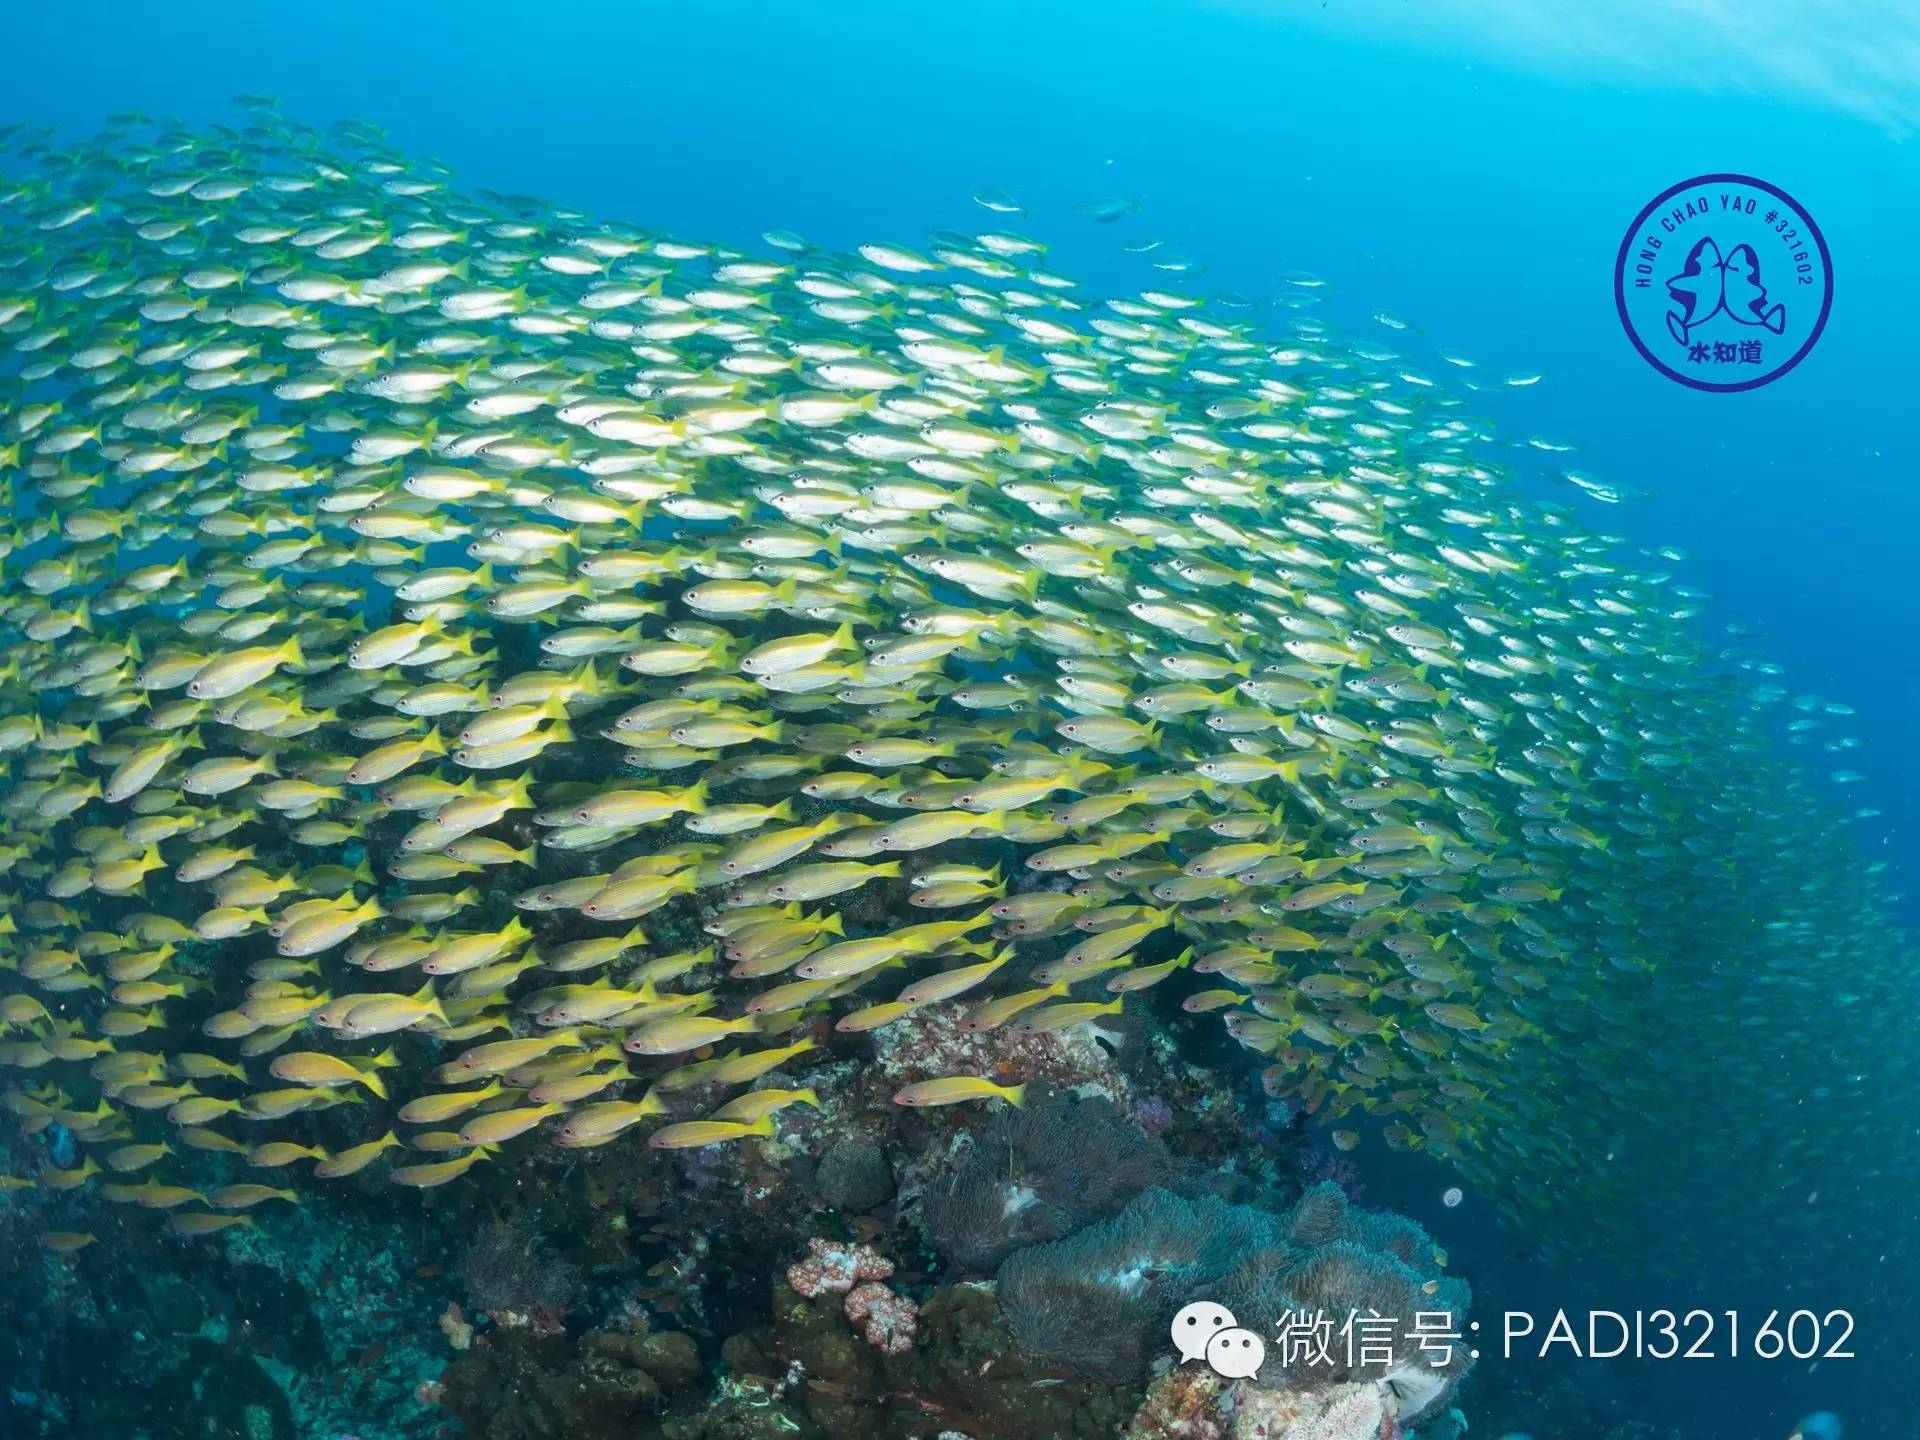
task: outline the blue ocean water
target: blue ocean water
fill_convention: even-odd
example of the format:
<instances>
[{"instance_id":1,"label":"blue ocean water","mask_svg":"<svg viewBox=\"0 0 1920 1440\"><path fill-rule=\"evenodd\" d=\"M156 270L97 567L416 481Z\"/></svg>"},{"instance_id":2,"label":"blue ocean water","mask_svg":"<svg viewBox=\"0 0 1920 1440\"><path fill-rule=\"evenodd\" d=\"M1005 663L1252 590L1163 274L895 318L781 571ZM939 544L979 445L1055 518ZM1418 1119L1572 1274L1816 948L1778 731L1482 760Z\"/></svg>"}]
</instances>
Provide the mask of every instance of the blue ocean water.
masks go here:
<instances>
[{"instance_id":1,"label":"blue ocean water","mask_svg":"<svg viewBox=\"0 0 1920 1440\"><path fill-rule=\"evenodd\" d=\"M1328 318L1437 369L1440 349L1464 352L1495 373L1544 371L1540 385L1490 396L1483 411L1512 437L1543 436L1576 449L1540 459L1537 488L1608 530L1685 550L1684 579L1710 594L1710 619L1747 625L1793 687L1851 707L1859 747L1825 768L1861 771L1854 800L1882 811L1863 831L1896 873L1918 864L1912 559L1920 522L1915 486L1910 236L1920 224L1920 78L1875 57L1913 51L1912 21L1874 6L1698 8L1677 19L1648 6L1228 3L667 6L616 3L267 7L185 0L140 7L79 0L0 13L0 114L85 134L109 111L142 110L199 122L228 119L230 93L262 92L308 123L352 118L382 127L398 147L452 164L465 187L529 193L636 224L758 249L762 230L785 227L833 248L979 223L969 192L990 185L1019 197L1055 265L1098 293L1155 284L1269 300L1294 270L1325 277ZM1471 1207L1440 1208L1443 1171L1403 1160L1370 1177L1370 1199L1407 1209L1432 1227L1474 1277L1489 1320L1500 1309L1854 1307L1859 1359L1818 1365L1567 1363L1568 1382L1700 1440L1783 1440L1798 1414L1830 1407L1861 1436L1901 1434L1915 1360L1913 1271L1892 1273L1883 1255L1913 1257L1908 1191L1831 1221L1859 1233L1858 1273L1808 1276L1787 1256L1754 1255L1750 1272L1694 1277L1697 1293L1676 1294L1636 1277L1630 1256L1606 1271L1554 1272ZM1749 173L1789 190L1818 219L1834 260L1833 314L1811 356L1777 383L1737 396L1694 393L1653 372L1627 344L1612 304L1612 262L1626 224L1650 197L1687 175ZM1610 510L1553 475L1561 458L1631 495ZM1139 198L1139 215L1107 227L1073 208L1092 197ZM1782 1174L1782 1204L1838 1190L1846 1177ZM1194 267L1168 274L1121 244L1149 234ZM1847 1124L1812 1099L1781 1117L1783 1127ZM1834 1030L1836 1062L1849 1063L1846 1029Z\"/></svg>"}]
</instances>

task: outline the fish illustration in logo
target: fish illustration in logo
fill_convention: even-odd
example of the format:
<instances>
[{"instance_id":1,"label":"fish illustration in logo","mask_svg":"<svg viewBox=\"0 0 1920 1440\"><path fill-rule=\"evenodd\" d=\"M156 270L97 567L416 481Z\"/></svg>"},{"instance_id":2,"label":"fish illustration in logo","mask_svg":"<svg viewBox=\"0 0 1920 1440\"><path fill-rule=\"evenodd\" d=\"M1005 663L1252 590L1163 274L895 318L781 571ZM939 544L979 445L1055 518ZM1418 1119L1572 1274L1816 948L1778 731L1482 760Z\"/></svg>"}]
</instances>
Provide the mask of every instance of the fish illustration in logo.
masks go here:
<instances>
[{"instance_id":1,"label":"fish illustration in logo","mask_svg":"<svg viewBox=\"0 0 1920 1440\"><path fill-rule=\"evenodd\" d=\"M1761 278L1758 257L1748 243L1737 244L1724 258L1711 236L1702 238L1689 253L1682 271L1666 283L1670 294L1679 308L1666 313L1668 330L1679 343L1686 345L1693 330L1723 311L1738 324L1759 326L1779 335L1785 327L1785 305L1770 302Z\"/></svg>"}]
</instances>

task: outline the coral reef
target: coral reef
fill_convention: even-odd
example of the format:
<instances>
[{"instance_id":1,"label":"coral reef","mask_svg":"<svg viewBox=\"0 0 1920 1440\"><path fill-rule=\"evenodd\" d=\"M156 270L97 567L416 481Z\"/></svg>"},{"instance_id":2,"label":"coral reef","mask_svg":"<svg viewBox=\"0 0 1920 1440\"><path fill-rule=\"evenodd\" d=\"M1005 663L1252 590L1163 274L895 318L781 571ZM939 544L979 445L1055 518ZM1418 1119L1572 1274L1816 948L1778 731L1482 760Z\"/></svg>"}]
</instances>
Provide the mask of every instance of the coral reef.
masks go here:
<instances>
[{"instance_id":1,"label":"coral reef","mask_svg":"<svg viewBox=\"0 0 1920 1440\"><path fill-rule=\"evenodd\" d=\"M867 1342L891 1355L911 1349L917 1330L917 1308L913 1301L882 1282L894 1272L894 1264L866 1245L837 1244L817 1237L809 1242L809 1256L787 1269L788 1286L796 1293L808 1300L832 1292L845 1293L844 1311L848 1319L863 1326Z\"/></svg>"},{"instance_id":2,"label":"coral reef","mask_svg":"<svg viewBox=\"0 0 1920 1440\"><path fill-rule=\"evenodd\" d=\"M809 1241L809 1256L786 1270L789 1286L804 1297L813 1298L824 1292L849 1293L859 1282L884 1280L894 1272L893 1263L868 1246L861 1244L839 1244L817 1237Z\"/></svg>"},{"instance_id":3,"label":"coral reef","mask_svg":"<svg viewBox=\"0 0 1920 1440\"><path fill-rule=\"evenodd\" d=\"M1469 1349L1456 1333L1471 1297L1465 1282L1442 1276L1431 1240L1404 1217L1357 1210L1336 1186L1324 1183L1307 1192L1290 1212L1278 1215L1208 1197L1188 1198L1160 1188L1146 1190L1114 1217L1089 1225L1064 1239L1016 1251L999 1269L999 1296L1010 1325L1024 1349L1105 1382L1138 1378L1151 1354L1165 1348L1165 1331L1177 1309L1192 1299L1212 1299L1228 1307L1242 1326L1289 1342L1270 1344L1257 1378L1266 1387L1310 1392L1353 1381L1373 1381L1393 1396L1393 1413L1413 1420L1437 1406L1469 1365Z\"/></svg>"},{"instance_id":4,"label":"coral reef","mask_svg":"<svg viewBox=\"0 0 1920 1440\"><path fill-rule=\"evenodd\" d=\"M1088 1376L1113 1383L1139 1379L1151 1354L1166 1347L1167 1328L1181 1305L1221 1279L1242 1249L1262 1239L1265 1216L1208 1196L1191 1200L1156 1187L1135 1197L1118 1215L1082 1228L1066 1238L1016 1251L1001 1267L998 1278L1000 1299L1012 1330L1025 1349Z\"/></svg>"},{"instance_id":5,"label":"coral reef","mask_svg":"<svg viewBox=\"0 0 1920 1440\"><path fill-rule=\"evenodd\" d=\"M785 1285L775 1287L768 1322L729 1337L721 1347L724 1376L710 1411L693 1421L664 1423L666 1440L718 1440L763 1433L819 1435L839 1440L926 1440L941 1433L963 1435L975 1440L1091 1440L1116 1434L1134 1407L1130 1390L1071 1380L1020 1352L1002 1320L992 1285L967 1283L935 1288L918 1308L921 1343L890 1351L869 1346L832 1295L809 1299ZM745 1423L769 1411L780 1417L777 1430L728 1429L730 1415Z\"/></svg>"},{"instance_id":6,"label":"coral reef","mask_svg":"<svg viewBox=\"0 0 1920 1440\"><path fill-rule=\"evenodd\" d=\"M893 1198L896 1189L894 1175L884 1150L868 1141L851 1138L838 1141L827 1148L814 1168L813 1181L815 1191L824 1206L848 1214L862 1213L885 1203Z\"/></svg>"},{"instance_id":7,"label":"coral reef","mask_svg":"<svg viewBox=\"0 0 1920 1440\"><path fill-rule=\"evenodd\" d=\"M30 1242L0 1252L0 1372L7 1378L7 1403L0 1429L10 1440L288 1440L355 1434L363 1440L416 1440L434 1434L439 1417L414 1399L416 1387L436 1375L446 1352L434 1319L446 1302L419 1274L433 1256L427 1233L388 1215L369 1225L350 1202L329 1210L289 1207L259 1223L271 1237L244 1228L211 1240L165 1240L117 1223L110 1206L75 1214L107 1242L71 1257L52 1257ZM0 1200L0 1217L27 1212L16 1196Z\"/></svg>"},{"instance_id":8,"label":"coral reef","mask_svg":"<svg viewBox=\"0 0 1920 1440\"><path fill-rule=\"evenodd\" d=\"M623 1440L647 1434L674 1397L684 1398L693 1407L705 1401L709 1378L695 1342L688 1334L640 1329L590 1331L575 1341L560 1332L543 1332L528 1326L494 1326L485 1331L447 1367L436 1396L473 1440Z\"/></svg>"},{"instance_id":9,"label":"coral reef","mask_svg":"<svg viewBox=\"0 0 1920 1440\"><path fill-rule=\"evenodd\" d=\"M1137 1021L1122 1014L1052 1032L1031 1032L1013 1024L985 1030L967 1028L964 1008L930 1006L872 1034L875 1076L891 1090L913 1082L953 1074L982 1074L1009 1083L1043 1082L1056 1088L1098 1094L1122 1102L1129 1092L1126 1074L1115 1066L1116 1057L1129 1067L1144 1062Z\"/></svg>"},{"instance_id":10,"label":"coral reef","mask_svg":"<svg viewBox=\"0 0 1920 1440\"><path fill-rule=\"evenodd\" d=\"M1109 1080L1078 1094L1033 1077L1026 1107L913 1112L890 1102L897 1073L868 1064L871 1039L814 1028L815 1047L782 1066L775 1083L818 1090L822 1108L791 1111L778 1136L704 1150L660 1151L634 1145L531 1155L520 1173L479 1167L468 1184L395 1209L376 1178L342 1181L334 1205L256 1211L256 1227L169 1247L165 1265L105 1266L99 1254L53 1259L28 1242L7 1252L34 1275L0 1299L0 1313L25 1332L56 1314L65 1354L113 1353L107 1316L127 1317L117 1361L138 1386L179 1385L195 1366L208 1435L285 1440L732 1440L810 1435L850 1440L1024 1440L1041 1433L1079 1440L1118 1434L1143 1406L1140 1387L1158 1339L1136 1326L1142 1299L1126 1297L1100 1333L1115 1355L1075 1370L1045 1331L1048 1305L1068 1324L1088 1303L1070 1284L1028 1289L1020 1329L995 1284L964 1281L1053 1242L1091 1245L1132 1206L1142 1234L1205 1214L1228 1226L1296 1193L1292 1122L1273 1147L1236 1146L1259 1092L1179 1051L1155 1025L1114 1050L1092 1047ZM136 1420L104 1387L49 1373L27 1384L9 1419L26 1440L118 1440ZM124 1256L143 1253L108 1211L71 1202L61 1223L113 1235ZM1352 1228L1356 1214L1318 1201L1301 1224ZM1148 1308L1162 1309L1181 1278L1169 1268L1144 1289ZM1225 1274L1210 1246L1184 1261L1189 1273ZM706 1103L698 1092L668 1097L676 1118Z\"/></svg>"},{"instance_id":11,"label":"coral reef","mask_svg":"<svg viewBox=\"0 0 1920 1440\"><path fill-rule=\"evenodd\" d=\"M864 1327L864 1334L869 1343L889 1354L901 1354L912 1348L918 1330L917 1307L911 1299L876 1281L868 1281L857 1286L847 1294L843 1309L849 1320Z\"/></svg>"},{"instance_id":12,"label":"coral reef","mask_svg":"<svg viewBox=\"0 0 1920 1440\"><path fill-rule=\"evenodd\" d=\"M1232 1440L1394 1440L1400 1440L1395 1412L1378 1386L1345 1382L1321 1390L1271 1389L1258 1385L1244 1387L1237 1397Z\"/></svg>"},{"instance_id":13,"label":"coral reef","mask_svg":"<svg viewBox=\"0 0 1920 1440\"><path fill-rule=\"evenodd\" d=\"M1228 1440L1232 1433L1232 1407L1229 1397L1232 1384L1204 1366L1187 1366L1169 1370L1149 1386L1146 1396L1132 1417L1125 1433L1127 1440Z\"/></svg>"},{"instance_id":14,"label":"coral reef","mask_svg":"<svg viewBox=\"0 0 1920 1440\"><path fill-rule=\"evenodd\" d=\"M1164 1145L1125 1119L1111 1102L1103 1098L1080 1099L1053 1091L1030 1091L1025 1108L1002 1111L974 1137L964 1162L921 1197L930 1242L950 1265L968 1274L992 1273L1014 1250L1056 1239L1117 1211L1142 1189L1172 1181L1176 1168Z\"/></svg>"},{"instance_id":15,"label":"coral reef","mask_svg":"<svg viewBox=\"0 0 1920 1440\"><path fill-rule=\"evenodd\" d=\"M1344 1382L1317 1390L1271 1389L1257 1383L1227 1381L1202 1365L1171 1370L1153 1382L1125 1432L1125 1440L1401 1440L1403 1432L1388 1395L1378 1385ZM1423 1432L1421 1440L1453 1440L1447 1431Z\"/></svg>"},{"instance_id":16,"label":"coral reef","mask_svg":"<svg viewBox=\"0 0 1920 1440\"><path fill-rule=\"evenodd\" d=\"M211 1440L295 1440L294 1420L285 1396L257 1361L233 1360L220 1354L220 1347L210 1339L196 1338L173 1366L156 1378L148 1399L154 1413L168 1418L178 1436L196 1435Z\"/></svg>"},{"instance_id":17,"label":"coral reef","mask_svg":"<svg viewBox=\"0 0 1920 1440\"><path fill-rule=\"evenodd\" d=\"M496 1221L484 1227L462 1257L457 1271L475 1308L492 1316L515 1315L534 1317L540 1323L555 1327L581 1296L581 1276L577 1266L554 1255L523 1217L508 1221Z\"/></svg>"}]
</instances>

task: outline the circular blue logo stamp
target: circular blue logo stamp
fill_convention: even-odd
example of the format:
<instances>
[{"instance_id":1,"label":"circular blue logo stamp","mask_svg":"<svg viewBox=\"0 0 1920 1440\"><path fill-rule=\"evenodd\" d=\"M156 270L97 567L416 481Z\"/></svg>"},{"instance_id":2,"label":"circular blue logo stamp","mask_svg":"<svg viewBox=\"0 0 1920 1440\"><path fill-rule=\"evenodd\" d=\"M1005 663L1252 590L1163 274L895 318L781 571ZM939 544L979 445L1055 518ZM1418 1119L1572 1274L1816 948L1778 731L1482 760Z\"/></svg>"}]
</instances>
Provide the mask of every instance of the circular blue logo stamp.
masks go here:
<instances>
[{"instance_id":1,"label":"circular blue logo stamp","mask_svg":"<svg viewBox=\"0 0 1920 1440\"><path fill-rule=\"evenodd\" d=\"M1787 373L1810 351L1826 325L1832 298L1832 268L1826 242L1811 216L1783 190L1751 176L1708 173L1673 185L1648 203L1630 225L1617 254L1614 282L1618 314L1635 348L1655 368L1680 383L1701 390L1725 392L1755 389Z\"/></svg>"}]
</instances>

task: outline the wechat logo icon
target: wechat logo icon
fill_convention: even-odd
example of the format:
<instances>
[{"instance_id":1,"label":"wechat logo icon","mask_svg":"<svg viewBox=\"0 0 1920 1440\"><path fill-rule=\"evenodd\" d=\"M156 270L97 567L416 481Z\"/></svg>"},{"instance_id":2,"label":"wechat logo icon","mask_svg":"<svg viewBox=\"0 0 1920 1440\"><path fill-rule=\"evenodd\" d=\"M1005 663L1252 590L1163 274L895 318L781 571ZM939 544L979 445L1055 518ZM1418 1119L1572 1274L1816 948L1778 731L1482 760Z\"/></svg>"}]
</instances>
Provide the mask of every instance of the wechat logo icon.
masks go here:
<instances>
[{"instance_id":1,"label":"wechat logo icon","mask_svg":"<svg viewBox=\"0 0 1920 1440\"><path fill-rule=\"evenodd\" d=\"M1264 1362L1266 1353L1263 1339L1254 1331L1239 1327L1233 1314L1226 1307L1212 1302L1201 1301L1188 1304L1177 1313L1171 1326L1170 1335L1183 1363L1202 1358L1216 1374L1229 1379L1246 1379L1256 1375Z\"/></svg>"}]
</instances>

